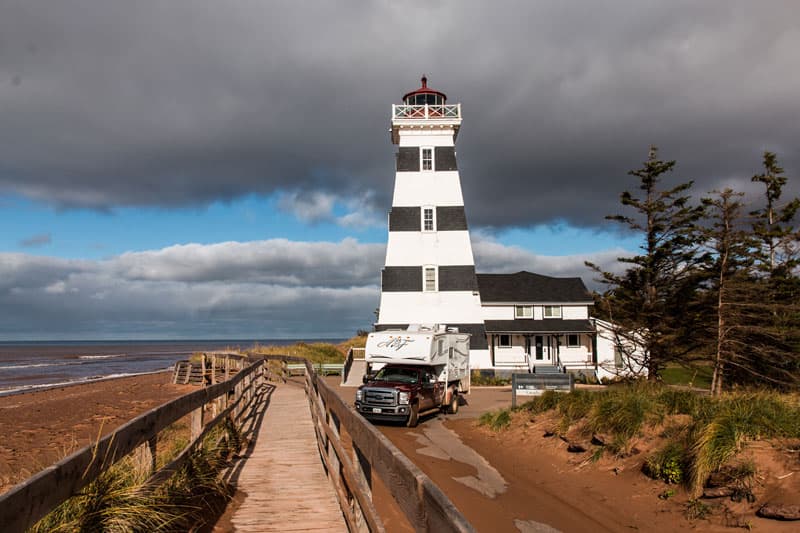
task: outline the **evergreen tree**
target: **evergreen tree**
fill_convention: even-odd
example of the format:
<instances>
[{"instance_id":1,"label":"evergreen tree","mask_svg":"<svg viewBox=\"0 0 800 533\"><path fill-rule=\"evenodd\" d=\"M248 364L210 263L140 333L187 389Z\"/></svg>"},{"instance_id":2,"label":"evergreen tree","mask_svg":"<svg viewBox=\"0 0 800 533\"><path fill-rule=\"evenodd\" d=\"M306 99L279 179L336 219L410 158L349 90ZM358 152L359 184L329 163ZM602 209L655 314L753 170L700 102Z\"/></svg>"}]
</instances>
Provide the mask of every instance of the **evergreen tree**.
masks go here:
<instances>
[{"instance_id":1,"label":"evergreen tree","mask_svg":"<svg viewBox=\"0 0 800 533\"><path fill-rule=\"evenodd\" d=\"M622 275L602 271L598 266L587 262L588 266L600 274L600 281L608 285L600 310L619 328L617 347L624 355L648 372L649 379L657 379L664 366L671 361L682 359L699 345L694 326L700 309L691 305L701 277L698 261L697 221L703 216L703 206L692 206L686 193L693 186L691 181L666 189L661 188L661 177L674 169L675 161L660 161L655 147L651 147L648 158L640 169L631 170L628 174L638 178L641 193L638 197L627 190L620 195L622 205L633 210L633 215L613 215L606 218L623 224L642 237L642 254L618 259L630 265ZM632 343L643 348L642 353L627 349ZM623 341L636 338L636 343Z\"/></svg>"},{"instance_id":2,"label":"evergreen tree","mask_svg":"<svg viewBox=\"0 0 800 533\"><path fill-rule=\"evenodd\" d=\"M753 264L751 252L756 243L752 235L744 228L742 194L728 188L722 191L713 191L714 197L702 199L708 219L707 225L702 232L704 240L710 252L706 257L706 270L709 284L708 291L699 297L706 302L709 308L707 326L710 338L714 339L714 345L710 352L713 365L711 389L713 395L721 394L727 366L743 364L740 355L747 344L747 328L751 325L746 304L754 295L754 280L750 275L750 268Z\"/></svg>"},{"instance_id":3,"label":"evergreen tree","mask_svg":"<svg viewBox=\"0 0 800 533\"><path fill-rule=\"evenodd\" d=\"M753 232L761 241L757 256L762 271L772 277L780 276L789 277L796 275L795 270L799 263L797 242L800 234L792 224L800 206L800 199L796 198L781 205L782 191L787 182L784 170L778 163L776 154L765 150L763 157L764 172L753 176L751 181L763 183L765 187L765 206L750 213L754 217Z\"/></svg>"}]
</instances>

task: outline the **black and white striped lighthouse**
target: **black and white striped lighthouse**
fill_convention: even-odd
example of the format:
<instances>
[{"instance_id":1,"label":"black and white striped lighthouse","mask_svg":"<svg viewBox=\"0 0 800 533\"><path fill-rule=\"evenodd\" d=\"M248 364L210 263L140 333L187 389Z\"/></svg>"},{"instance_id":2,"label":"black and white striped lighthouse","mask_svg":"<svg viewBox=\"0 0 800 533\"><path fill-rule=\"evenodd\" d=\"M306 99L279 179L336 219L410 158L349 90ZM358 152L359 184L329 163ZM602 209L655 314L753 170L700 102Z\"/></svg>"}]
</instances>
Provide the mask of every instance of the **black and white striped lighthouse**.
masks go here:
<instances>
[{"instance_id":1,"label":"black and white striped lighthouse","mask_svg":"<svg viewBox=\"0 0 800 533\"><path fill-rule=\"evenodd\" d=\"M480 299L454 146L462 121L460 104L447 104L446 94L427 87L427 79L423 76L421 88L404 95L402 104L392 105L391 140L399 147L396 159L396 175L392 207L389 213L389 230L385 266L382 272L381 300L376 330L382 330L414 324L435 324L456 327L463 332L471 333L471 363L478 368L488 364L489 359Z\"/></svg>"}]
</instances>

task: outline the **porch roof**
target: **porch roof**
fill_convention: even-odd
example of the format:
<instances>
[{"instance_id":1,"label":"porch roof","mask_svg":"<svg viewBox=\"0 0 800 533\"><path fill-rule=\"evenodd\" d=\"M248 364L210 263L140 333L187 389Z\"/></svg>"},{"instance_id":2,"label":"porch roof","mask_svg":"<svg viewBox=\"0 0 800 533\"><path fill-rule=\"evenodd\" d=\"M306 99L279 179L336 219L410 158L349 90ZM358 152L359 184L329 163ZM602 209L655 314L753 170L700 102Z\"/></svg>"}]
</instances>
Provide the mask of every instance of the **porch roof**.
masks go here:
<instances>
[{"instance_id":1,"label":"porch roof","mask_svg":"<svg viewBox=\"0 0 800 533\"><path fill-rule=\"evenodd\" d=\"M527 333L536 334L549 333L554 334L577 333L595 333L596 330L589 320L583 319L574 319L570 320L558 319L545 319L541 320L527 319L517 319L515 320L485 320L485 328L487 333L510 333L523 334Z\"/></svg>"}]
</instances>

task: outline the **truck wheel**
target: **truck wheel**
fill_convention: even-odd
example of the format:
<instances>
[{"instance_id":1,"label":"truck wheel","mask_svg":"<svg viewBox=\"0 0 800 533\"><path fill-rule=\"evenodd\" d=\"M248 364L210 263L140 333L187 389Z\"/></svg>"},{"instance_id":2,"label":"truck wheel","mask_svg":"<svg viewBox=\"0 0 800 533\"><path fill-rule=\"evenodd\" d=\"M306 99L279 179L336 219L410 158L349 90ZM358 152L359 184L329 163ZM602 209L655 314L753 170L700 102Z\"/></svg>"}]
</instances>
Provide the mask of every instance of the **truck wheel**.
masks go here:
<instances>
[{"instance_id":1,"label":"truck wheel","mask_svg":"<svg viewBox=\"0 0 800 533\"><path fill-rule=\"evenodd\" d=\"M459 402L457 389L452 392L450 403L448 407L448 414L457 414L459 407Z\"/></svg>"},{"instance_id":2,"label":"truck wheel","mask_svg":"<svg viewBox=\"0 0 800 533\"><path fill-rule=\"evenodd\" d=\"M412 428L416 427L418 423L419 411L419 404L412 404L410 407L410 413L408 418L406 422L406 426Z\"/></svg>"}]
</instances>

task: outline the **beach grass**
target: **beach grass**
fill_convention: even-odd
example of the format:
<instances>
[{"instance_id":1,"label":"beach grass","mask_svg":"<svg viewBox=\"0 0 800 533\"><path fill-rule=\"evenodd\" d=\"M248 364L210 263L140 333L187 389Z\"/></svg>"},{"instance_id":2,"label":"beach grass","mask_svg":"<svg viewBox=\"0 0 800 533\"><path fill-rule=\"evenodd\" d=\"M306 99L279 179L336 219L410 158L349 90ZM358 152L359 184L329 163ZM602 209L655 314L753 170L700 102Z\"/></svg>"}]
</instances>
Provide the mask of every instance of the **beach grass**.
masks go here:
<instances>
[{"instance_id":1,"label":"beach grass","mask_svg":"<svg viewBox=\"0 0 800 533\"><path fill-rule=\"evenodd\" d=\"M633 383L613 386L601 391L576 390L570 393L547 391L516 408L490 412L481 417L477 423L498 432L515 426L517 420L524 426L532 415L553 412L557 417L557 432L565 436L572 428L583 434L601 434L606 436L604 448L618 456L627 456L646 429L656 430L664 440L663 445L645 460L644 471L650 476L671 483L683 483L691 495L699 495L710 474L729 467L748 442L769 439L800 439L800 396L763 390L750 390L727 393L717 398L695 392L652 383ZM515 412L522 412L525 416L515 417ZM683 422L675 423L675 415Z\"/></svg>"},{"instance_id":2,"label":"beach grass","mask_svg":"<svg viewBox=\"0 0 800 533\"><path fill-rule=\"evenodd\" d=\"M233 489L221 479L220 474L229 464L229 460L241 447L242 437L232 424L227 423L214 428L191 453L187 462L161 486L152 491L143 488L149 473L142 469L133 455L129 455L106 470L77 494L60 505L31 528L30 533L100 531L147 532L152 531L175 532L194 530L205 525L210 517L218 516L224 509ZM185 423L178 422L160 434L161 451L156 459L158 468L175 458L189 442L185 434Z\"/></svg>"}]
</instances>

